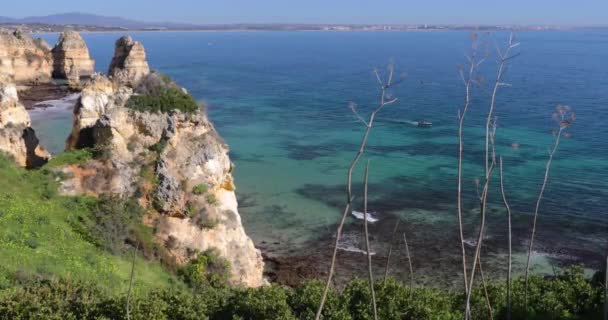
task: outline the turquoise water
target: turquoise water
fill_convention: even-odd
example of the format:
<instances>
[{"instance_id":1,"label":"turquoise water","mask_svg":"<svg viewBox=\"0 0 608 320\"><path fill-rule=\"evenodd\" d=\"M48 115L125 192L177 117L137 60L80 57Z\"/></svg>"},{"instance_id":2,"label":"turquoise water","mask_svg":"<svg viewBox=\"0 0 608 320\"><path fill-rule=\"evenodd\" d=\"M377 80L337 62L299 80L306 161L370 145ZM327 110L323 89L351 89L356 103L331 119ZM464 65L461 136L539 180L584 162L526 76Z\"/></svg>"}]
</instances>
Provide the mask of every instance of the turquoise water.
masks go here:
<instances>
[{"instance_id":1,"label":"turquoise water","mask_svg":"<svg viewBox=\"0 0 608 320\"><path fill-rule=\"evenodd\" d=\"M211 32L207 33L135 33L131 35L145 44L151 66L171 76L207 105L210 116L230 146L243 219L247 230L261 248L280 254L301 254L317 239L328 240L343 210L345 174L364 129L347 107L353 101L361 113L368 114L377 102L378 91L372 69L393 60L404 81L391 92L400 99L380 114L364 159L370 159L370 210L377 212L380 220L372 229L376 251L382 251L396 217L402 217L410 234L414 256L427 257L430 248L442 251L440 260L429 258L416 267L431 269L457 256L456 216L457 114L463 103L464 89L457 68L466 61L463 55L470 45L468 32L386 32L372 33L276 32L234 33ZM523 32L518 35L521 55L513 61L505 79L513 86L501 89L497 102L497 151L505 160L506 190L514 212L515 250L523 252L536 196L542 181L547 152L552 142L552 112L558 103L571 105L578 116L569 139L564 139L556 156L541 211L537 247L540 259L557 264L580 262L598 264L608 245L608 148L606 123L608 112L608 32ZM474 101L467 119L465 169L467 238L474 238L477 215L474 180L481 177L483 146L481 130L491 81L486 79L475 91ZM491 207L486 254L500 258L505 248L505 218L496 184L491 185ZM52 117L38 117L34 125L42 139L54 152L60 151L70 126L70 112L54 112ZM107 70L118 34L84 34L99 71ZM427 130L385 120L411 121L426 119L433 122L433 128ZM360 211L362 166L355 173L356 206ZM484 74L489 80L497 69L494 55L484 63ZM487 41L490 50L508 38L506 34L493 34ZM349 220L348 234L357 239L360 222ZM53 44L57 35L44 35Z\"/></svg>"}]
</instances>

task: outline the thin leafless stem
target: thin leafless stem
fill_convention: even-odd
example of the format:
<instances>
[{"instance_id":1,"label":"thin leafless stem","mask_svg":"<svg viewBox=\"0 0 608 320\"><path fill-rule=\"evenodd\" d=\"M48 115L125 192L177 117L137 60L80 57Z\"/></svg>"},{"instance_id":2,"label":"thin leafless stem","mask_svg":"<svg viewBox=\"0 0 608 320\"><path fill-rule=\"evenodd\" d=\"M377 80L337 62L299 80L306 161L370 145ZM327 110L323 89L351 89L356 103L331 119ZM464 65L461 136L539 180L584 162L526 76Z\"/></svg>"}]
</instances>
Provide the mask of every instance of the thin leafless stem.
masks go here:
<instances>
[{"instance_id":1,"label":"thin leafless stem","mask_svg":"<svg viewBox=\"0 0 608 320\"><path fill-rule=\"evenodd\" d=\"M511 212L510 207L507 200L504 188L504 184L503 165L502 156L499 160L500 182L500 186L502 198L505 207L507 211L508 219L508 261L507 284L507 295L506 299L507 307L507 320L511 320L511 286L512 264L512 235Z\"/></svg>"},{"instance_id":2,"label":"thin leafless stem","mask_svg":"<svg viewBox=\"0 0 608 320\"><path fill-rule=\"evenodd\" d=\"M475 271L483 240L483 235L485 231L487 198L489 189L489 183L493 170L496 165L494 146L494 137L496 126L492 124L496 102L497 93L499 88L505 85L502 80L506 70L507 61L517 55L511 55L511 50L520 44L514 42L514 37L511 33L506 51L502 53L499 48L497 49L500 59L497 73L490 101L490 107L486 117L485 132L485 156L484 160L485 166L485 179L484 188L482 193L481 206L481 220L477 245L469 282L465 310L465 320L470 319L470 301L473 283L474 283ZM490 143L492 143L492 150L490 150ZM490 158L490 152L492 152L492 156Z\"/></svg>"},{"instance_id":3,"label":"thin leafless stem","mask_svg":"<svg viewBox=\"0 0 608 320\"><path fill-rule=\"evenodd\" d=\"M366 247L368 272L368 276L371 295L372 299L372 303L374 320L378 320L375 294L374 285L372 265L371 249L370 247L368 225L368 188L369 166L369 160L367 160L365 169L364 188L364 230Z\"/></svg>"},{"instance_id":4,"label":"thin leafless stem","mask_svg":"<svg viewBox=\"0 0 608 320\"><path fill-rule=\"evenodd\" d=\"M400 222L400 219L397 219L397 220L394 227L389 246L385 268L383 283L385 282L388 276L392 251L392 249L396 236Z\"/></svg>"},{"instance_id":5,"label":"thin leafless stem","mask_svg":"<svg viewBox=\"0 0 608 320\"><path fill-rule=\"evenodd\" d=\"M470 65L468 73L468 77L465 77L463 72L461 70L461 76L465 84L465 90L466 94L464 107L461 114L459 112L458 142L459 146L458 171L457 201L458 221L461 250L465 296L468 292L467 272L466 259L466 250L464 241L462 205L462 192L463 142L463 129L465 116L469 108L471 101L471 85L475 74L475 70L478 65L476 61L477 53L477 40L473 40L472 53L469 59Z\"/></svg>"},{"instance_id":6,"label":"thin leafless stem","mask_svg":"<svg viewBox=\"0 0 608 320\"><path fill-rule=\"evenodd\" d=\"M481 219L477 242L471 272L471 276L469 280L468 291L466 301L465 318L469 320L471 316L470 311L470 300L472 295L472 291L477 263L477 262L481 260L480 256L483 239L485 231L486 219L487 200L489 188L490 178L496 165L494 143L494 137L496 130L496 125L495 122L492 126L492 131L488 131L490 135L489 139L492 145L492 160L488 172L486 176L481 198L480 207L481 207L480 211ZM482 278L483 285L485 286L485 280Z\"/></svg>"},{"instance_id":7,"label":"thin leafless stem","mask_svg":"<svg viewBox=\"0 0 608 320\"><path fill-rule=\"evenodd\" d=\"M133 256L131 269L129 286L128 291L126 303L126 314L127 320L130 320L130 299L133 285L134 277L135 266L137 250L139 245L137 245L133 252Z\"/></svg>"},{"instance_id":8,"label":"thin leafless stem","mask_svg":"<svg viewBox=\"0 0 608 320\"><path fill-rule=\"evenodd\" d=\"M608 255L606 255L606 273L604 276L604 320L608 320Z\"/></svg>"},{"instance_id":9,"label":"thin leafless stem","mask_svg":"<svg viewBox=\"0 0 608 320\"><path fill-rule=\"evenodd\" d=\"M380 102L375 110L370 114L362 140L358 151L351 162L347 174L347 198L347 202L337 229L330 266L326 283L316 315L314 320L320 320L322 312L333 278L339 245L339 241L342 234L343 227L347 216L352 207L352 202L353 198L352 193L352 176L355 168L365 150L368 138L374 123L375 117L387 104L391 104L397 101L396 98L386 101L388 90L393 84L392 82L392 75L394 67L390 64L389 69L391 75L386 82L382 82L381 78L377 70L374 71L381 86Z\"/></svg>"},{"instance_id":10,"label":"thin leafless stem","mask_svg":"<svg viewBox=\"0 0 608 320\"><path fill-rule=\"evenodd\" d=\"M546 164L545 172L543 181L536 203L531 232L528 251L527 258L525 273L525 288L524 292L525 296L525 309L527 313L527 307L529 272L534 239L536 231L537 222L538 214L544 191L546 187L553 158L553 157L557 150L559 145L561 136L565 128L560 126L560 128L556 135L555 142L553 147L549 154L549 157Z\"/></svg>"},{"instance_id":11,"label":"thin leafless stem","mask_svg":"<svg viewBox=\"0 0 608 320\"><path fill-rule=\"evenodd\" d=\"M480 276L482 280L482 285L484 292L484 294L489 315L489 320L493 320L493 312L489 298L489 295L487 290L487 286L485 278L481 261L481 255L479 255L478 258L478 262L480 274Z\"/></svg>"},{"instance_id":12,"label":"thin leafless stem","mask_svg":"<svg viewBox=\"0 0 608 320\"><path fill-rule=\"evenodd\" d=\"M410 283L409 287L410 291L410 295L413 291L414 277L413 270L412 261L408 244L406 234L407 233L403 232L403 237L405 246L409 269Z\"/></svg>"}]
</instances>

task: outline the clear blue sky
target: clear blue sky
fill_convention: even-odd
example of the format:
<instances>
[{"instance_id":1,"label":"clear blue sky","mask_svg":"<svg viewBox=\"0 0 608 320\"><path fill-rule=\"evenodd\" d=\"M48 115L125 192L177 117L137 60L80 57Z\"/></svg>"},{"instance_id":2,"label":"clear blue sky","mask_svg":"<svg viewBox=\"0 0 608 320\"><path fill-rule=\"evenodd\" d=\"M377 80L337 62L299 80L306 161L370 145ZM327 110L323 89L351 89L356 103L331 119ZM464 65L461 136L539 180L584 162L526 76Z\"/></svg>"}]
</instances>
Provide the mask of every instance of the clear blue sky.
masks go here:
<instances>
[{"instance_id":1,"label":"clear blue sky","mask_svg":"<svg viewBox=\"0 0 608 320\"><path fill-rule=\"evenodd\" d=\"M608 25L608 0L237 0L43 0L7 0L11 4L2 6L1 16L19 17L78 11L103 15L110 15L149 21L166 21L204 23L268 22L273 23L372 23L403 24L418 23L441 24L445 23L500 24L543 24L566 25Z\"/></svg>"}]
</instances>

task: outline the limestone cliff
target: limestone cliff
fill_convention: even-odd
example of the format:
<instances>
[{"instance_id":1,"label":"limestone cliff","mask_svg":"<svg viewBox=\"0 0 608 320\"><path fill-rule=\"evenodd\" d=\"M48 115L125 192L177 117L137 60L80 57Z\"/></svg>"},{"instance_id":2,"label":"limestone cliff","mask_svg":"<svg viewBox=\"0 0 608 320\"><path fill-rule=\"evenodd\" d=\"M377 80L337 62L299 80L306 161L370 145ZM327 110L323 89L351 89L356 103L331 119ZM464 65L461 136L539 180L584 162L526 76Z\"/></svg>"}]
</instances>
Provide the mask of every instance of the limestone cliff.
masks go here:
<instances>
[{"instance_id":1,"label":"limestone cliff","mask_svg":"<svg viewBox=\"0 0 608 320\"><path fill-rule=\"evenodd\" d=\"M109 70L109 75L113 77L115 81L122 84L135 86L141 78L149 73L150 71L146 58L145 49L141 43L133 40L130 36L124 36L116 41L115 46L115 51Z\"/></svg>"},{"instance_id":2,"label":"limestone cliff","mask_svg":"<svg viewBox=\"0 0 608 320\"><path fill-rule=\"evenodd\" d=\"M50 81L52 70L52 58L49 45L42 39L34 39L29 35L16 31L11 33L5 32L0 32L0 75L4 75L14 82L19 83L38 83Z\"/></svg>"},{"instance_id":3,"label":"limestone cliff","mask_svg":"<svg viewBox=\"0 0 608 320\"><path fill-rule=\"evenodd\" d=\"M94 72L95 61L91 58L86 44L78 32L72 31L66 31L61 34L56 45L52 50L53 62L53 77L59 79L67 79L71 81L78 81L84 77L90 77Z\"/></svg>"},{"instance_id":4,"label":"limestone cliff","mask_svg":"<svg viewBox=\"0 0 608 320\"><path fill-rule=\"evenodd\" d=\"M34 131L31 127L30 117L25 108L19 101L16 86L5 76L0 76L0 151L12 157L19 166L23 167L32 168L39 167L48 161L50 157L49 153L40 145Z\"/></svg>"},{"instance_id":5,"label":"limestone cliff","mask_svg":"<svg viewBox=\"0 0 608 320\"><path fill-rule=\"evenodd\" d=\"M157 238L182 264L192 258L191 253L213 248L231 263L231 283L254 287L264 284L262 256L245 232L241 222L231 173L233 166L227 154L229 149L222 141L203 110L199 109L193 112L175 110L164 112L145 111L131 107L130 100L155 92L167 90L183 90L155 72L139 79L140 85L133 89L118 81L114 81L96 74L89 83L85 85L74 113L74 129L67 142L68 149L94 147L99 156L83 165L63 167L63 172L68 178L62 184L61 191L66 194L97 194L106 192L137 197L143 205L158 213L153 219Z\"/></svg>"}]
</instances>

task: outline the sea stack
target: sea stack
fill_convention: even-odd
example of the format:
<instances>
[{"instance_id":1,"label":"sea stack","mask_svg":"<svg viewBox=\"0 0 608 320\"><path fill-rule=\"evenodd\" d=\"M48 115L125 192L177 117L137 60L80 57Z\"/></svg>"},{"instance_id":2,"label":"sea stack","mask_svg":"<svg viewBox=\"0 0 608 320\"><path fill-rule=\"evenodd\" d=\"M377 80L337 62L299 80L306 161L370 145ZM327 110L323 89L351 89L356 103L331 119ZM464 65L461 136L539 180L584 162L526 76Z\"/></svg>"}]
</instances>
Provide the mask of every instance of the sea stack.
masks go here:
<instances>
[{"instance_id":1,"label":"sea stack","mask_svg":"<svg viewBox=\"0 0 608 320\"><path fill-rule=\"evenodd\" d=\"M0 151L10 156L19 166L29 168L38 168L47 162L50 158L50 154L40 145L35 133L31 126L31 122L30 117L23 105L19 102L16 85L6 76L0 75Z\"/></svg>"},{"instance_id":2,"label":"sea stack","mask_svg":"<svg viewBox=\"0 0 608 320\"><path fill-rule=\"evenodd\" d=\"M8 76L9 80L15 83L22 84L32 84L49 82L51 80L52 68L52 57L50 47L42 38L34 39L29 35L17 30L13 32L6 32L0 31L0 75Z\"/></svg>"},{"instance_id":3,"label":"sea stack","mask_svg":"<svg viewBox=\"0 0 608 320\"><path fill-rule=\"evenodd\" d=\"M145 49L141 43L133 40L130 36L123 36L115 42L115 51L109 70L108 74L112 77L115 82L133 87L135 87L142 77L150 73L150 69L147 62Z\"/></svg>"},{"instance_id":4,"label":"sea stack","mask_svg":"<svg viewBox=\"0 0 608 320\"><path fill-rule=\"evenodd\" d=\"M64 31L61 35L56 46L52 49L53 63L53 78L60 79L65 79L78 82L82 78L88 78L94 73L95 61L91 58L86 44L78 32L74 31Z\"/></svg>"}]
</instances>

